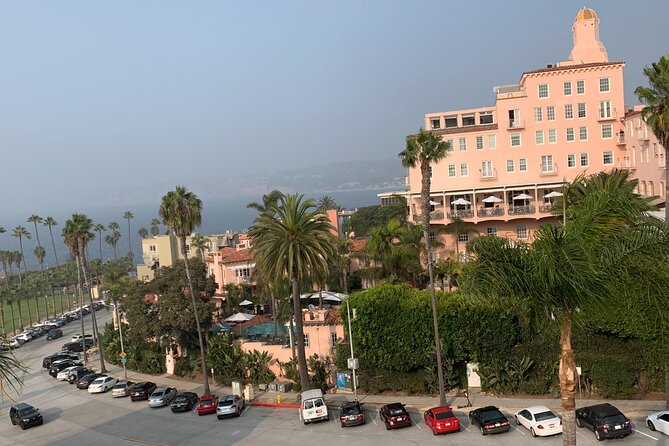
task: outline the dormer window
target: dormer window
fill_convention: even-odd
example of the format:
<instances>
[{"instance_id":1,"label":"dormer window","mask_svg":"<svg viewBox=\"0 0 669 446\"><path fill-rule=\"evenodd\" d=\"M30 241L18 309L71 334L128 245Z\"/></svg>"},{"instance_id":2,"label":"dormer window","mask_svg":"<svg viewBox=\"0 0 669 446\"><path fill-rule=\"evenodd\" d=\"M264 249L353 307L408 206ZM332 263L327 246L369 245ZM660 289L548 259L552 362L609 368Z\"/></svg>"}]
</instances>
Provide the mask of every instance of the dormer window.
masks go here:
<instances>
[{"instance_id":1,"label":"dormer window","mask_svg":"<svg viewBox=\"0 0 669 446\"><path fill-rule=\"evenodd\" d=\"M493 122L493 117L492 112L488 111L489 112L480 112L479 115L479 121L481 125L488 124L492 124Z\"/></svg>"},{"instance_id":2,"label":"dormer window","mask_svg":"<svg viewBox=\"0 0 669 446\"><path fill-rule=\"evenodd\" d=\"M462 116L463 126L471 126L475 125L475 115L473 114L467 114L469 115L464 115Z\"/></svg>"},{"instance_id":3,"label":"dormer window","mask_svg":"<svg viewBox=\"0 0 669 446\"><path fill-rule=\"evenodd\" d=\"M440 119L438 118L432 118L431 121L431 128L434 129L440 129Z\"/></svg>"},{"instance_id":4,"label":"dormer window","mask_svg":"<svg viewBox=\"0 0 669 446\"><path fill-rule=\"evenodd\" d=\"M445 128L453 128L458 126L457 116L446 116L445 119Z\"/></svg>"}]
</instances>

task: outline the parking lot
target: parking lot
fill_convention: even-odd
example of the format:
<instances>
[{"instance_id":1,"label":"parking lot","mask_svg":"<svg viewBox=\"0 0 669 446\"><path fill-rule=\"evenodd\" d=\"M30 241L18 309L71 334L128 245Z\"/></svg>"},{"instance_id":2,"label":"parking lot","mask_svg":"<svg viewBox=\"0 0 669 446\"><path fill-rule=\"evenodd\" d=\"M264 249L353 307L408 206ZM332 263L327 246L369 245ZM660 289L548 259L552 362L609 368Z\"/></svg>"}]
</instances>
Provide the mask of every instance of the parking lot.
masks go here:
<instances>
[{"instance_id":1,"label":"parking lot","mask_svg":"<svg viewBox=\"0 0 669 446\"><path fill-rule=\"evenodd\" d=\"M4 397L0 409L0 446L78 445L91 446L140 444L159 445L287 445L300 444L393 446L414 444L485 445L517 446L532 445L562 445L562 437L534 438L523 428L516 428L512 413L505 413L511 421L511 432L484 437L468 424L467 410L455 410L463 428L461 432L435 438L426 426L418 409L409 408L414 423L412 427L387 432L375 409L366 410L366 425L342 429L337 420L338 410L332 407L330 421L306 426L299 421L297 410L259 407L248 407L240 418L217 420L215 415L198 416L196 412L172 413L168 408L150 409L145 402L130 402L129 398L112 398L110 394L90 394L67 383L53 379L41 368L41 358L55 351L79 329L74 323L64 327L65 337L52 342L40 338L15 351L17 356L31 367L27 375L20 399L41 408L45 425L23 431L16 426L12 426L7 415L11 403ZM665 435L648 430L643 423L643 416L632 417L636 431L625 439L597 441L589 430L577 429L577 441L579 445L596 445L609 444L642 446L669 445Z\"/></svg>"}]
</instances>

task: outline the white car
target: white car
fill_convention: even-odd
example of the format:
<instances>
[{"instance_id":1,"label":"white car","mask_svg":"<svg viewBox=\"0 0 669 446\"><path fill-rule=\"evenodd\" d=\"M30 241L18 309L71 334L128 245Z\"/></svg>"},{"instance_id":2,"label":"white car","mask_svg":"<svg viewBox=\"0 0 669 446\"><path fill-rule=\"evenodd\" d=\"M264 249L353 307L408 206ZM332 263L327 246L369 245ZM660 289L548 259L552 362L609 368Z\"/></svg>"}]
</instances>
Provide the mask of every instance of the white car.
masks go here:
<instances>
[{"instance_id":1,"label":"white car","mask_svg":"<svg viewBox=\"0 0 669 446\"><path fill-rule=\"evenodd\" d=\"M80 368L84 368L81 366L71 366L73 367L68 367L60 371L56 376L57 379L63 381L67 380L70 372L74 371Z\"/></svg>"},{"instance_id":2,"label":"white car","mask_svg":"<svg viewBox=\"0 0 669 446\"><path fill-rule=\"evenodd\" d=\"M16 340L17 339L22 342L28 342L33 339L33 337L31 333L27 332L23 332L16 336Z\"/></svg>"},{"instance_id":3,"label":"white car","mask_svg":"<svg viewBox=\"0 0 669 446\"><path fill-rule=\"evenodd\" d=\"M88 388L88 393L101 393L106 392L111 389L115 386L118 380L116 378L107 376L103 376L98 378L91 383Z\"/></svg>"},{"instance_id":4,"label":"white car","mask_svg":"<svg viewBox=\"0 0 669 446\"><path fill-rule=\"evenodd\" d=\"M669 435L669 410L663 410L665 411L656 412L651 414L647 416L646 420L646 424L650 430L660 432Z\"/></svg>"},{"instance_id":5,"label":"white car","mask_svg":"<svg viewBox=\"0 0 669 446\"><path fill-rule=\"evenodd\" d=\"M82 338L81 334L80 334L72 336L70 343L71 342L81 342ZM93 340L93 335L89 334L85 334L84 337L87 341L88 339Z\"/></svg>"},{"instance_id":6,"label":"white car","mask_svg":"<svg viewBox=\"0 0 669 446\"><path fill-rule=\"evenodd\" d=\"M523 426L528 429L533 437L540 436L548 436L562 434L562 420L553 412L545 406L533 406L522 409L515 414L516 421L519 426Z\"/></svg>"}]
</instances>

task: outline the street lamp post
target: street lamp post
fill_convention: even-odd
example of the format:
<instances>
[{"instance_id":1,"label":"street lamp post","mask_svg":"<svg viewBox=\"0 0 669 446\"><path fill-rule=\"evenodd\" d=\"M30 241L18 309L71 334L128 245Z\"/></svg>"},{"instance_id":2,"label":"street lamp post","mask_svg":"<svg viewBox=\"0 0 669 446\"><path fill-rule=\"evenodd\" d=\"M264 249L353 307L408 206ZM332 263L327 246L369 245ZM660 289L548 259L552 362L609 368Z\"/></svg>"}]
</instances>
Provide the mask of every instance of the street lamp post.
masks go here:
<instances>
[{"instance_id":1,"label":"street lamp post","mask_svg":"<svg viewBox=\"0 0 669 446\"><path fill-rule=\"evenodd\" d=\"M123 337L122 330L122 323L120 319L120 314L118 310L118 306L115 302L114 305L116 316L117 324L118 324L120 340L121 352L124 353ZM124 373L124 377L127 381L127 379L126 358L124 357L122 358L122 362Z\"/></svg>"},{"instance_id":2,"label":"street lamp post","mask_svg":"<svg viewBox=\"0 0 669 446\"><path fill-rule=\"evenodd\" d=\"M351 356L348 362L348 367L352 370L353 382L353 387L355 400L357 401L357 381L356 376L357 362L354 355L353 343L351 323L350 302L347 302L348 329L349 333L349 342L350 344Z\"/></svg>"}]
</instances>

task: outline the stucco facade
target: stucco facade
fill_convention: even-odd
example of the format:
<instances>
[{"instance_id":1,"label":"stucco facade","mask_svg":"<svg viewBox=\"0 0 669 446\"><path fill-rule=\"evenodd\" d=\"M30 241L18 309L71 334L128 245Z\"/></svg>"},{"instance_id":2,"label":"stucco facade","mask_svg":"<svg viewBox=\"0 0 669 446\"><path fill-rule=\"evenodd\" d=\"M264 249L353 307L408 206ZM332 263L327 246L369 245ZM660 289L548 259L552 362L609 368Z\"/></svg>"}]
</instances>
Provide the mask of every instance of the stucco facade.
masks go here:
<instances>
[{"instance_id":1,"label":"stucco facade","mask_svg":"<svg viewBox=\"0 0 669 446\"><path fill-rule=\"evenodd\" d=\"M208 256L205 260L207 264L208 274L214 277L217 284L217 289L216 294L222 296L225 294L225 285L227 284L255 286L255 281L252 276L255 263L253 260L253 254L248 244L239 243L236 248L222 248Z\"/></svg>"}]
</instances>

